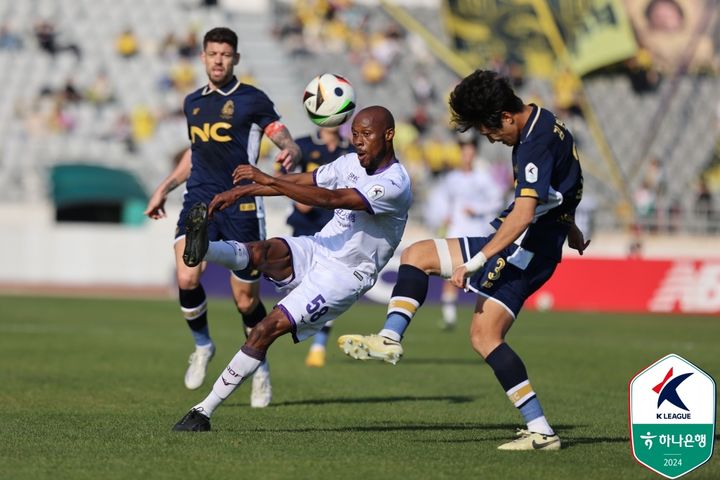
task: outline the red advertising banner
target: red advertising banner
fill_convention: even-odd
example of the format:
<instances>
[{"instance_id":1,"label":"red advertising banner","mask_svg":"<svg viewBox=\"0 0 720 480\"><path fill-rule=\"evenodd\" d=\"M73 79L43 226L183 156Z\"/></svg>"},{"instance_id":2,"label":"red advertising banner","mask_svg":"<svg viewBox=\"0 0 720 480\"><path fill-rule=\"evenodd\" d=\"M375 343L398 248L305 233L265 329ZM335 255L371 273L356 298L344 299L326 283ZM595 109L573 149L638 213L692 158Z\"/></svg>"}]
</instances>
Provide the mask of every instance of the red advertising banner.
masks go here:
<instances>
[{"instance_id":1,"label":"red advertising banner","mask_svg":"<svg viewBox=\"0 0 720 480\"><path fill-rule=\"evenodd\" d=\"M551 279L525 303L528 308L576 311L690 313L720 315L720 258L711 260L675 260L613 259L593 259L565 258Z\"/></svg>"}]
</instances>

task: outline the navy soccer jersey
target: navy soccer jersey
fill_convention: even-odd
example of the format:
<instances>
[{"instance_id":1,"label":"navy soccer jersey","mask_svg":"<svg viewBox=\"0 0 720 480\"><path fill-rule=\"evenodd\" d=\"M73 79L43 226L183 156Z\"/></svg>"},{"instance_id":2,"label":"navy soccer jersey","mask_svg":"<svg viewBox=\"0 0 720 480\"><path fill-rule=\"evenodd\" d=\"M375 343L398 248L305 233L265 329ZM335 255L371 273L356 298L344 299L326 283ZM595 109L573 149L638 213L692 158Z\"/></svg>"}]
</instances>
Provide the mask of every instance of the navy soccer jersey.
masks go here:
<instances>
[{"instance_id":1,"label":"navy soccer jersey","mask_svg":"<svg viewBox=\"0 0 720 480\"><path fill-rule=\"evenodd\" d=\"M354 147L350 144L348 140L343 138L335 150L330 152L327 146L323 144L317 132L314 134L299 138L296 142L301 150L302 156L298 164L300 172L314 172L319 166L327 164L344 155L355 151ZM293 236L312 235L319 231L333 216L333 210L314 207L307 213L302 213L294 206L291 214L287 220L287 224L293 228Z\"/></svg>"},{"instance_id":2,"label":"navy soccer jersey","mask_svg":"<svg viewBox=\"0 0 720 480\"><path fill-rule=\"evenodd\" d=\"M255 165L258 159L260 144L264 129L279 118L271 101L262 91L252 86L240 83L235 77L221 89L211 90L206 86L188 95L185 100L184 111L187 121L192 154L192 168L187 184L188 191L198 190L204 193L211 199L216 194L234 187L231 174L237 166L243 164ZM255 215L255 210L251 205L241 206L240 210ZM240 198L240 203L255 203L254 197Z\"/></svg>"},{"instance_id":3,"label":"navy soccer jersey","mask_svg":"<svg viewBox=\"0 0 720 480\"><path fill-rule=\"evenodd\" d=\"M526 299L546 282L552 275L561 258L562 248L574 219L575 210L582 196L582 175L572 135L552 113L533 105L532 113L520 136L520 142L513 147L512 158L515 181L515 198L532 197L538 200L534 220L520 239L486 261L485 266L467 279L467 288L483 296L489 297L502 304L514 318L518 315ZM488 237L472 237L460 239L461 251L465 262L476 255L492 239L492 235ZM492 224L497 229L514 207L514 201Z\"/></svg>"},{"instance_id":4,"label":"navy soccer jersey","mask_svg":"<svg viewBox=\"0 0 720 480\"><path fill-rule=\"evenodd\" d=\"M538 200L534 221L521 238L520 245L529 251L560 262L562 252L562 248L574 219L575 210L581 199L583 186L583 178L573 136L551 112L533 105L533 110L527 123L521 133L519 143L512 148L512 160L515 183L515 197L532 197ZM514 202L491 223L497 229L514 206Z\"/></svg>"},{"instance_id":5,"label":"navy soccer jersey","mask_svg":"<svg viewBox=\"0 0 720 480\"><path fill-rule=\"evenodd\" d=\"M182 210L177 224L176 237L186 234L184 220L188 210L197 202L209 204L215 195L234 187L232 173L238 165L257 163L263 131L269 124L280 119L273 104L265 93L255 87L240 83L235 77L221 89L211 90L206 86L188 95L185 100L184 111L188 126L188 133L191 143L191 172L187 181ZM261 198L242 197L233 206L215 213L208 227L209 240L232 240L246 242L265 239L264 210ZM243 280L254 281L259 278L257 272L235 272Z\"/></svg>"}]
</instances>

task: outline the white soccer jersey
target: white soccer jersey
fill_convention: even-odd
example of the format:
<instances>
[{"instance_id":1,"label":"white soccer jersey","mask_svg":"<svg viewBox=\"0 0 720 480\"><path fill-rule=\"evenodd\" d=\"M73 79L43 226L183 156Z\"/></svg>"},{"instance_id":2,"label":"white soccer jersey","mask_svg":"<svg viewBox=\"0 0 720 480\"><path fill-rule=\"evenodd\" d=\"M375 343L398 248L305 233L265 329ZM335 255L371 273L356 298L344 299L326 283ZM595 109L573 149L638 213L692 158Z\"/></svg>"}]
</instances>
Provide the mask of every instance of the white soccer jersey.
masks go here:
<instances>
[{"instance_id":1,"label":"white soccer jersey","mask_svg":"<svg viewBox=\"0 0 720 480\"><path fill-rule=\"evenodd\" d=\"M470 236L487 236L496 230L490 224L504 205L503 193L487 169L476 168L471 171L454 170L448 173L444 181L444 189L447 195L449 210L449 222L446 236L450 238Z\"/></svg>"},{"instance_id":2,"label":"white soccer jersey","mask_svg":"<svg viewBox=\"0 0 720 480\"><path fill-rule=\"evenodd\" d=\"M317 186L330 189L353 188L357 190L366 202L366 210L335 209L333 217L315 237L317 242L325 248L327 256L362 273L375 277L390 259L401 240L408 218L408 212L412 202L411 182L405 167L397 161L370 176L361 165L356 153L349 153L328 164L321 166L314 171L314 181Z\"/></svg>"}]
</instances>

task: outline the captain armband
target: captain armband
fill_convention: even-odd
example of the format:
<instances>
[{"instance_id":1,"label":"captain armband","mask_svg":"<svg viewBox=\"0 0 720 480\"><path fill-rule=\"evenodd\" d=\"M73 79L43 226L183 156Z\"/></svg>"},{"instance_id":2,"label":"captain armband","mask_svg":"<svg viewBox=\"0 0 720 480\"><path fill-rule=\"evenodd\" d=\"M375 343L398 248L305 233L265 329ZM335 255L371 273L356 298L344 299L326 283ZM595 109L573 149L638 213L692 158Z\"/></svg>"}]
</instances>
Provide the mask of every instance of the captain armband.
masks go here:
<instances>
[{"instance_id":1,"label":"captain armband","mask_svg":"<svg viewBox=\"0 0 720 480\"><path fill-rule=\"evenodd\" d=\"M465 267L468 273L473 273L483 267L487 260L486 256L481 252L479 252L464 264Z\"/></svg>"},{"instance_id":2,"label":"captain armband","mask_svg":"<svg viewBox=\"0 0 720 480\"><path fill-rule=\"evenodd\" d=\"M264 132L268 137L272 137L274 135L278 132L286 128L284 124L282 122L278 121L274 121L265 127Z\"/></svg>"}]
</instances>

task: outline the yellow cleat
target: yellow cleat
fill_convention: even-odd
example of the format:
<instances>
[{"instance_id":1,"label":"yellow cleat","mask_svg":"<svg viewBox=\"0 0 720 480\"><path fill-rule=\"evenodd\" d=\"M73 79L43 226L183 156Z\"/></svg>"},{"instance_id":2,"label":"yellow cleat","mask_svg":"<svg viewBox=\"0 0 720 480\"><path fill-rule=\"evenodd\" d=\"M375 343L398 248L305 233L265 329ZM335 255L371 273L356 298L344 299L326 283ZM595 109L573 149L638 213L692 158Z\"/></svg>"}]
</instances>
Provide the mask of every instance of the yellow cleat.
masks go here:
<instances>
[{"instance_id":1,"label":"yellow cleat","mask_svg":"<svg viewBox=\"0 0 720 480\"><path fill-rule=\"evenodd\" d=\"M362 360L381 360L394 365L400 360L403 354L403 349L400 343L382 336L372 334L367 336L359 335L344 335L338 338L338 346L345 354L355 359Z\"/></svg>"},{"instance_id":2,"label":"yellow cleat","mask_svg":"<svg viewBox=\"0 0 720 480\"><path fill-rule=\"evenodd\" d=\"M561 442L557 434L549 435L533 432L523 429L518 429L517 434L518 438L507 443L503 444L498 447L499 450L559 450L561 447Z\"/></svg>"},{"instance_id":3,"label":"yellow cleat","mask_svg":"<svg viewBox=\"0 0 720 480\"><path fill-rule=\"evenodd\" d=\"M305 360L305 363L307 367L321 368L325 366L326 358L326 352L325 348L321 348L311 347Z\"/></svg>"}]
</instances>

